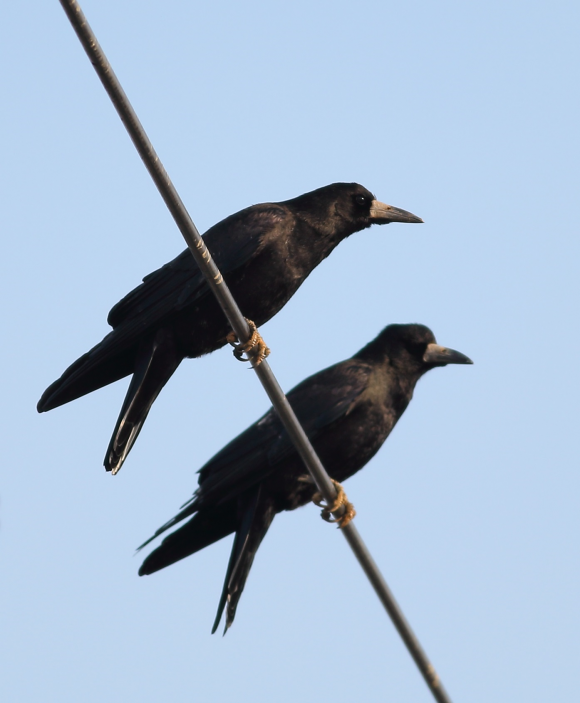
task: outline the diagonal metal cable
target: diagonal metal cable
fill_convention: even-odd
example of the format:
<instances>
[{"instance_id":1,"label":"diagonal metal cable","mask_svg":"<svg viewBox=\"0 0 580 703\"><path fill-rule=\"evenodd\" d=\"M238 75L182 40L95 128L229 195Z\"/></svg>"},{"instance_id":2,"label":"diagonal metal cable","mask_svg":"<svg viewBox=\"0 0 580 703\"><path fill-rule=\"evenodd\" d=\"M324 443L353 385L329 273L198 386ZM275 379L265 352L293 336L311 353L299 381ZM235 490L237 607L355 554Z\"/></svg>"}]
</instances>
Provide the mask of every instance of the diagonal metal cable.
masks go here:
<instances>
[{"instance_id":1,"label":"diagonal metal cable","mask_svg":"<svg viewBox=\"0 0 580 703\"><path fill-rule=\"evenodd\" d=\"M64 10L127 130L136 148L183 236L191 252L238 338L244 343L250 338L250 330L204 242L162 164L85 17L78 2L74 0L59 0ZM424 678L436 701L440 703L452 703L434 669L396 601L354 524L351 522L341 530ZM290 437L327 504L333 504L336 497L336 491L267 362L263 361L257 366L252 358L254 369ZM342 506L334 515L339 518L345 510Z\"/></svg>"}]
</instances>

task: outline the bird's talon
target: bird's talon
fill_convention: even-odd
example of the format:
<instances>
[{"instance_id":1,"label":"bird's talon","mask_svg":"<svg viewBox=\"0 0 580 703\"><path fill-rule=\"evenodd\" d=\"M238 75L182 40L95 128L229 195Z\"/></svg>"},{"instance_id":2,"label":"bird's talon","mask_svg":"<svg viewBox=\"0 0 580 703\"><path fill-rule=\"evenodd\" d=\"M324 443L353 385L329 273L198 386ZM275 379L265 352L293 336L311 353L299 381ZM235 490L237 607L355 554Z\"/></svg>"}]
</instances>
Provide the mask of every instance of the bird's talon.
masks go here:
<instances>
[{"instance_id":1,"label":"bird's talon","mask_svg":"<svg viewBox=\"0 0 580 703\"><path fill-rule=\"evenodd\" d=\"M337 495L333 504L329 506L324 503L321 495L318 491L313 497L312 500L317 506L322 508L321 513L321 518L330 523L337 523L339 528L343 528L350 523L356 514L353 504L349 502L345 492L341 484L333 479L331 480L337 492ZM345 509L343 515L337 518L333 517L332 513L336 512L342 505Z\"/></svg>"},{"instance_id":2,"label":"bird's talon","mask_svg":"<svg viewBox=\"0 0 580 703\"><path fill-rule=\"evenodd\" d=\"M270 350L259 333L255 324L253 321L246 319L250 329L251 334L249 339L243 343L238 341L236 334L232 331L227 335L226 340L230 345L234 347L233 354L238 361L248 361L253 357L255 361L255 366L257 366L270 354Z\"/></svg>"}]
</instances>

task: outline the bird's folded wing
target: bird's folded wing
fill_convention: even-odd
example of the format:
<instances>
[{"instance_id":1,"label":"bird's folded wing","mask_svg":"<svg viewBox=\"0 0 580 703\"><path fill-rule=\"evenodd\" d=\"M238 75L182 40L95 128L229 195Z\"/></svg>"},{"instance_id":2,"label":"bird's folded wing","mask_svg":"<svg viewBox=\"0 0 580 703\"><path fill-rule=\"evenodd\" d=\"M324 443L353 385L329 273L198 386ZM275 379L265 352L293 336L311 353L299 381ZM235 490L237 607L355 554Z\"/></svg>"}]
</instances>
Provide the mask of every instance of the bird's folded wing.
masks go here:
<instances>
[{"instance_id":1,"label":"bird's folded wing","mask_svg":"<svg viewBox=\"0 0 580 703\"><path fill-rule=\"evenodd\" d=\"M157 323L161 319L188 306L209 292L209 288L189 250L185 250L174 259L159 269L145 276L142 283L128 294L110 310L107 322L115 329L121 325L142 330ZM243 266L260 250L267 235L286 215L285 211L277 206L262 207L258 209L250 208L227 218L213 227L206 233L204 240L221 272L225 276Z\"/></svg>"},{"instance_id":2,"label":"bird's folded wing","mask_svg":"<svg viewBox=\"0 0 580 703\"><path fill-rule=\"evenodd\" d=\"M143 544L140 549L164 532L198 511L221 505L240 496L249 488L258 483L278 468L281 462L296 452L275 411L271 410L222 449L200 469L199 487L192 498L182 506L182 510L157 530L154 535ZM371 370L369 366L359 360L349 359L314 375L296 386L288 395L288 399L311 441L315 441L320 434L334 422L347 415L354 407L367 386Z\"/></svg>"},{"instance_id":3,"label":"bird's folded wing","mask_svg":"<svg viewBox=\"0 0 580 703\"><path fill-rule=\"evenodd\" d=\"M274 411L270 410L267 414L226 446L200 470L200 485L192 501L200 506L218 504L231 500L249 487L261 481L279 466L285 460L296 452L295 448ZM351 412L367 385L370 369L364 364L348 360L306 379L288 394L288 399L311 442L315 442L318 436L334 423Z\"/></svg>"}]
</instances>

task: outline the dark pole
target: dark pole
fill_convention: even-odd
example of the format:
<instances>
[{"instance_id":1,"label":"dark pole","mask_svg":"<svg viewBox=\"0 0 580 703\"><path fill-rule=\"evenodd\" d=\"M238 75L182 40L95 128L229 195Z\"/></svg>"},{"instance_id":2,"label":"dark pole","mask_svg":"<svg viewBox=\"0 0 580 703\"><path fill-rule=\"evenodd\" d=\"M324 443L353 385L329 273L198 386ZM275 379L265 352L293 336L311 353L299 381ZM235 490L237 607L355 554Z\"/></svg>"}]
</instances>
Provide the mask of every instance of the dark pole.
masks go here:
<instances>
[{"instance_id":1,"label":"dark pole","mask_svg":"<svg viewBox=\"0 0 580 703\"><path fill-rule=\"evenodd\" d=\"M78 3L74 0L59 0L88 56L112 101L136 148L183 236L191 252L230 323L237 337L243 342L248 341L250 330L211 256L203 240L164 168L86 19ZM433 667L395 600L383 577L354 525L351 521L341 530L420 670L435 699L440 703L452 703ZM336 497L335 489L269 366L265 360L258 364L251 360L255 371L291 439L327 504L332 504ZM345 510L342 506L334 515L339 518Z\"/></svg>"}]
</instances>

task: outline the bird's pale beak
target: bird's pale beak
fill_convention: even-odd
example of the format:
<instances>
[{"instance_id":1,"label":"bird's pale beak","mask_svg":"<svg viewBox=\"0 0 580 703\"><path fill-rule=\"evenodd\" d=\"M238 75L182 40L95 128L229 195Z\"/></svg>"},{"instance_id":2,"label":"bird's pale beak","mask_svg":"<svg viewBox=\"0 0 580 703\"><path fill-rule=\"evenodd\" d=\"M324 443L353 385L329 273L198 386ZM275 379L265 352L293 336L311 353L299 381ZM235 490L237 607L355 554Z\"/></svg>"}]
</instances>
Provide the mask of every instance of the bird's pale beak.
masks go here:
<instances>
[{"instance_id":1,"label":"bird's pale beak","mask_svg":"<svg viewBox=\"0 0 580 703\"><path fill-rule=\"evenodd\" d=\"M374 199L371 204L370 213L370 217L373 223L380 224L387 224L391 222L412 223L423 223L422 219L404 210L388 205Z\"/></svg>"},{"instance_id":2,"label":"bird's pale beak","mask_svg":"<svg viewBox=\"0 0 580 703\"><path fill-rule=\"evenodd\" d=\"M455 350L438 345L434 343L429 343L423 357L424 362L438 365L457 364L473 364L472 360L463 354Z\"/></svg>"}]
</instances>

